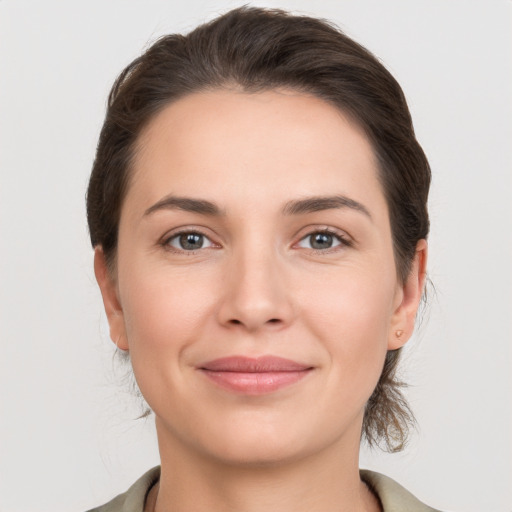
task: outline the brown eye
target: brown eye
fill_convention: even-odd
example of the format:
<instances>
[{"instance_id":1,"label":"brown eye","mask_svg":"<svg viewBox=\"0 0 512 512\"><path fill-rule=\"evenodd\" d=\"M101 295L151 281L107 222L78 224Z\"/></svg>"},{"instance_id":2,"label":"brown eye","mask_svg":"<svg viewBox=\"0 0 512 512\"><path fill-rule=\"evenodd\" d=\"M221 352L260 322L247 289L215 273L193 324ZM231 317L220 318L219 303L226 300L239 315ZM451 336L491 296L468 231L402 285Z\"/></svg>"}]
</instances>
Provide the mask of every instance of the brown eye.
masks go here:
<instances>
[{"instance_id":1,"label":"brown eye","mask_svg":"<svg viewBox=\"0 0 512 512\"><path fill-rule=\"evenodd\" d=\"M176 235L168 239L166 243L175 249L185 251L192 251L202 249L213 245L211 241L204 235L200 233L194 232L184 232Z\"/></svg>"},{"instance_id":2,"label":"brown eye","mask_svg":"<svg viewBox=\"0 0 512 512\"><path fill-rule=\"evenodd\" d=\"M328 231L320 231L311 233L302 239L300 241L298 245L303 248L317 250L321 251L334 248L343 245L347 246L351 245L339 235L332 233Z\"/></svg>"},{"instance_id":3,"label":"brown eye","mask_svg":"<svg viewBox=\"0 0 512 512\"><path fill-rule=\"evenodd\" d=\"M312 248L317 249L322 249L331 248L333 244L334 239L332 235L325 233L316 233L310 236L310 244Z\"/></svg>"}]
</instances>

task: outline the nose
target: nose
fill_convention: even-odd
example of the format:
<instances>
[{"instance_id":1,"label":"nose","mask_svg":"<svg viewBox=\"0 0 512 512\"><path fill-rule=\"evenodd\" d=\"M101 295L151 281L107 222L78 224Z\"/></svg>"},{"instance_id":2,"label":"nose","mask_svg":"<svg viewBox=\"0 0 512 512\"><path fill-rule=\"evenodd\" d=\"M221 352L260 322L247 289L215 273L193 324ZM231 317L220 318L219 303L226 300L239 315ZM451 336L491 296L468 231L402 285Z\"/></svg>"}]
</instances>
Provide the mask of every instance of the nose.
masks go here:
<instances>
[{"instance_id":1,"label":"nose","mask_svg":"<svg viewBox=\"0 0 512 512\"><path fill-rule=\"evenodd\" d=\"M260 250L254 251L247 250L233 256L229 264L228 275L225 281L222 295L223 299L218 311L219 321L222 325L230 327L237 326L248 331L252 332L262 329L278 329L290 324L293 317L293 309L290 290L286 284L284 264L271 250L267 251Z\"/></svg>"}]
</instances>

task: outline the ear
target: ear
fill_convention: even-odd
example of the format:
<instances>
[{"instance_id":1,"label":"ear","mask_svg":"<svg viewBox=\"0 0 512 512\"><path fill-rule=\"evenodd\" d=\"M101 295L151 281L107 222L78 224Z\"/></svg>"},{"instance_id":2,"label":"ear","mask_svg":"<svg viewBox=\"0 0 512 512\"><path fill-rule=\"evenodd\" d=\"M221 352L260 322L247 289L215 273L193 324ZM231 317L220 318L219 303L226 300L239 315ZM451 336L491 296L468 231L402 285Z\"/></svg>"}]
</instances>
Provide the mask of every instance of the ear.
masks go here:
<instances>
[{"instance_id":1,"label":"ear","mask_svg":"<svg viewBox=\"0 0 512 512\"><path fill-rule=\"evenodd\" d=\"M388 340L388 350L394 350L403 346L410 338L414 330L416 315L424 289L426 277L427 253L427 241L423 239L417 243L415 255L411 267L410 272L405 282L401 285L397 291L397 304L393 313Z\"/></svg>"},{"instance_id":2,"label":"ear","mask_svg":"<svg viewBox=\"0 0 512 512\"><path fill-rule=\"evenodd\" d=\"M95 276L101 292L104 306L110 329L110 337L119 349L128 350L128 345L125 328L124 317L121 305L119 301L116 283L113 277L107 267L105 255L101 246L96 246L94 257L94 266Z\"/></svg>"}]
</instances>

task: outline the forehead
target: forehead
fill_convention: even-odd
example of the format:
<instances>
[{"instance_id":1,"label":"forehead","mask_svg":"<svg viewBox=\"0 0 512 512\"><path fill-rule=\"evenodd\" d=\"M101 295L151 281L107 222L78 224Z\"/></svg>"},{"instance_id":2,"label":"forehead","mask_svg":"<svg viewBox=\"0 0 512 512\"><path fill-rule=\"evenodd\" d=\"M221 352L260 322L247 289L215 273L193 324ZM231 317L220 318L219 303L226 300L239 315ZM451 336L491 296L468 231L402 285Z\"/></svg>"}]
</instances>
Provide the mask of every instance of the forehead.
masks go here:
<instances>
[{"instance_id":1,"label":"forehead","mask_svg":"<svg viewBox=\"0 0 512 512\"><path fill-rule=\"evenodd\" d=\"M216 200L241 200L244 204L285 200L286 194L295 196L333 193L350 194L371 200L383 200L377 176L377 164L371 145L360 127L332 105L316 97L291 90L274 90L257 93L249 93L233 90L217 90L191 94L167 106L153 118L138 139L131 183L128 194L135 194L144 203L155 201L167 193L209 196Z\"/></svg>"}]
</instances>

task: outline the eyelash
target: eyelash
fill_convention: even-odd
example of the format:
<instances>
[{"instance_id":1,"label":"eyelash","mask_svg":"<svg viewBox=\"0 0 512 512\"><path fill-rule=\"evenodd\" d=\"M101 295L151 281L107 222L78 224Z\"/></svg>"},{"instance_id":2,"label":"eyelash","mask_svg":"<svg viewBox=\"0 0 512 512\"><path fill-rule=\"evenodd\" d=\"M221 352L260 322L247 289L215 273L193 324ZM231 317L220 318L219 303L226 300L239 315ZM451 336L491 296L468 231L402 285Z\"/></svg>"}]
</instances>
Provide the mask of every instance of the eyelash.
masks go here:
<instances>
[{"instance_id":1,"label":"eyelash","mask_svg":"<svg viewBox=\"0 0 512 512\"><path fill-rule=\"evenodd\" d=\"M197 254L201 250L206 248L202 248L195 250L176 249L170 245L171 241L183 235L197 235L201 236L210 241L212 245L216 245L210 239L207 235L200 230L196 229L183 229L169 236L165 236L161 243L165 250L173 253L180 254L184 254L188 256L192 256Z\"/></svg>"},{"instance_id":2,"label":"eyelash","mask_svg":"<svg viewBox=\"0 0 512 512\"><path fill-rule=\"evenodd\" d=\"M312 230L299 239L299 241L294 244L294 246L312 236L319 234L325 234L333 237L339 242L339 246L332 247L325 249L316 249L312 248L308 249L312 254L323 255L329 254L337 251L340 246L346 248L353 247L353 241L346 236L332 229L326 228ZM203 237L209 241L213 246L217 245L204 233L197 229L185 229L164 237L160 244L167 251L178 254L185 254L188 256L196 255L200 250L209 248L209 247L193 250L177 249L171 246L170 242L182 235L198 235Z\"/></svg>"},{"instance_id":3,"label":"eyelash","mask_svg":"<svg viewBox=\"0 0 512 512\"><path fill-rule=\"evenodd\" d=\"M340 248L349 248L353 246L353 241L343 234L339 232L332 229L326 228L312 230L301 238L298 243L299 243L308 238L318 234L323 234L331 236L339 242L339 246L336 246L325 249L318 249L310 248L310 252L316 255L324 255L329 254L333 252L337 252Z\"/></svg>"}]
</instances>

